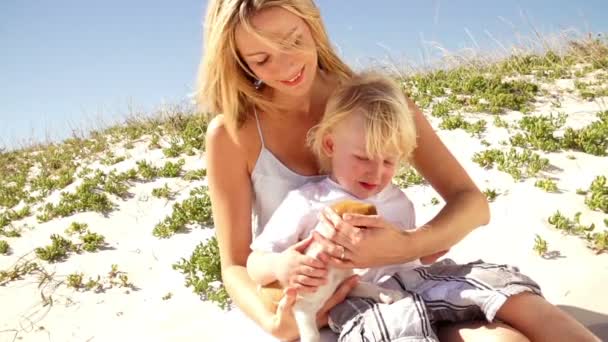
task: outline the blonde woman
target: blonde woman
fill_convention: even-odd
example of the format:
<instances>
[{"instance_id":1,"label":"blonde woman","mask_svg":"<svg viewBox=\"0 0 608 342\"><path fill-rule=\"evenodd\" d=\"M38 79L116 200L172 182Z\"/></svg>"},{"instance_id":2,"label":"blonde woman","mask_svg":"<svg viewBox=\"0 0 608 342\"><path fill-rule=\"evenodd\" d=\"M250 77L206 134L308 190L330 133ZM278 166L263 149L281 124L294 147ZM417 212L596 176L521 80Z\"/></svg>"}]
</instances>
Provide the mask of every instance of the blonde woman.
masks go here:
<instances>
[{"instance_id":1,"label":"blonde woman","mask_svg":"<svg viewBox=\"0 0 608 342\"><path fill-rule=\"evenodd\" d=\"M205 23L204 54L201 62L197 98L203 109L219 114L210 123L206 139L206 155L209 185L221 260L223 281L234 303L267 332L281 339L295 339L298 333L295 323L287 318L298 291L307 291L325 282L326 264L361 268L405 262L447 250L475 228L489 222L489 209L486 199L441 141L417 107L408 99L408 104L414 112L418 146L412 154L413 165L446 201L445 207L430 221L414 230L397 234L382 217L355 217L347 221L331 212L325 213L327 224L336 229L333 241L327 241L327 255L318 260L301 255L305 270L293 270L309 274L306 284L288 290L277 312L268 312L256 292L256 286L247 273L246 264L253 236L257 236L287 192L321 176L316 158L306 146L307 131L319 122L329 95L341 81L351 76L351 70L335 53L330 44L317 7L311 0L209 0ZM517 322L534 321L543 324L554 316L568 323L554 328L555 340L595 340L582 326L539 296L524 294L515 296L499 310L514 325L473 323L439 328L439 338L447 340L483 340L521 341L526 339L518 330ZM352 278L344 282L316 317L320 326L326 325L328 310L343 300L357 280ZM543 314L539 316L518 309L525 305L536 305ZM291 254L301 254L302 246L295 245Z\"/></svg>"}]
</instances>

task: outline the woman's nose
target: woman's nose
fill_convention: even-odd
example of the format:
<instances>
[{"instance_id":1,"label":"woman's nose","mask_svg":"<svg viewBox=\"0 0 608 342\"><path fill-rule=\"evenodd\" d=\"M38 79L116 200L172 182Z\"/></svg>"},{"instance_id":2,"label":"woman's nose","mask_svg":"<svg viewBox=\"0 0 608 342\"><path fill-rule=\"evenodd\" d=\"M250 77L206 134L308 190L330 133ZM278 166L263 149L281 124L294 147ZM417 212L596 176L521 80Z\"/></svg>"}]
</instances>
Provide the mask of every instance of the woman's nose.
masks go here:
<instances>
[{"instance_id":1,"label":"woman's nose","mask_svg":"<svg viewBox=\"0 0 608 342\"><path fill-rule=\"evenodd\" d=\"M293 73L297 72L294 59L291 54L285 52L281 52L277 57L276 69L275 70L279 78L284 79L288 78L292 75L289 73Z\"/></svg>"}]
</instances>

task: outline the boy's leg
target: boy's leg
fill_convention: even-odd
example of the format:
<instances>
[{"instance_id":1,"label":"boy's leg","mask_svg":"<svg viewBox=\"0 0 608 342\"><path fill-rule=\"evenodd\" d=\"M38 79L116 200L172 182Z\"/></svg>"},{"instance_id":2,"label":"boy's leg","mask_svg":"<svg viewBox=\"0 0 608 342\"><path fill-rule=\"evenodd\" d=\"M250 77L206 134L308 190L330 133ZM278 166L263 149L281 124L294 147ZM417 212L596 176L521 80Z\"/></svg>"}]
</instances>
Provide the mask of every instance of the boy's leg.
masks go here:
<instances>
[{"instance_id":1,"label":"boy's leg","mask_svg":"<svg viewBox=\"0 0 608 342\"><path fill-rule=\"evenodd\" d=\"M448 323L437 326L437 334L441 342L458 342L481 341L519 342L530 342L530 340L520 332L514 328L502 323L489 323L485 321L470 321L461 323Z\"/></svg>"},{"instance_id":2,"label":"boy's leg","mask_svg":"<svg viewBox=\"0 0 608 342\"><path fill-rule=\"evenodd\" d=\"M588 329L569 315L540 296L529 293L522 293L510 297L498 311L496 317L506 322L522 332L533 341L600 341L600 339L592 334Z\"/></svg>"},{"instance_id":3,"label":"boy's leg","mask_svg":"<svg viewBox=\"0 0 608 342\"><path fill-rule=\"evenodd\" d=\"M428 267L424 267L411 271L397 273L397 277L404 284L408 284L408 290L421 294L433 315L439 320L458 322L483 318L490 322L497 318L514 327L533 340L553 340L543 338L548 326L546 322L548 317L555 318L551 325L563 324L568 329L573 329L572 333L578 336L593 336L584 327L542 298L539 286L534 281L522 274L515 267L485 263L480 261L461 265L447 259ZM568 337L564 340L574 340ZM552 339L558 342L562 339Z\"/></svg>"},{"instance_id":4,"label":"boy's leg","mask_svg":"<svg viewBox=\"0 0 608 342\"><path fill-rule=\"evenodd\" d=\"M372 283L360 281L350 292L347 297L360 297L373 299L376 303L377 302L388 304L395 302L403 298L404 296L401 291L384 288Z\"/></svg>"},{"instance_id":5,"label":"boy's leg","mask_svg":"<svg viewBox=\"0 0 608 342\"><path fill-rule=\"evenodd\" d=\"M412 341L439 342L431 323L431 318L427 315L422 299L419 295L408 293L403 293L404 298L392 304L378 303L368 298L351 297L339 304L330 311L329 325L332 330L340 334L338 342L371 341Z\"/></svg>"}]
</instances>

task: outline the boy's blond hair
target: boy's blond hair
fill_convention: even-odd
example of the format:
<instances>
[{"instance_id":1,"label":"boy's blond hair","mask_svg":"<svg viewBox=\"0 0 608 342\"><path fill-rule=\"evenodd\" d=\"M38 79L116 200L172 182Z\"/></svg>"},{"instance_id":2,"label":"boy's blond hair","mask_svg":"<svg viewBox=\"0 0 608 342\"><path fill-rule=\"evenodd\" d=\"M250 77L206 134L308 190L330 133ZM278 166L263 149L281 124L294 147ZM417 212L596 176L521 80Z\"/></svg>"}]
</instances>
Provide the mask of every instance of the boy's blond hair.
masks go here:
<instances>
[{"instance_id":1,"label":"boy's blond hair","mask_svg":"<svg viewBox=\"0 0 608 342\"><path fill-rule=\"evenodd\" d=\"M351 69L339 58L331 46L318 9L312 0L209 0L204 26L204 53L200 63L195 99L203 111L209 111L214 114L223 113L231 129L239 128L244 122L248 114L252 113L254 107L264 111L276 110L277 106L262 92L257 90L254 84L255 76L242 59L236 47L235 32L239 24L247 31L275 48L296 48L284 44L277 38L255 29L251 23L252 16L263 9L278 7L286 10L301 18L308 26L316 46L319 66L325 71L342 79L350 77L352 73Z\"/></svg>"},{"instance_id":2,"label":"boy's blond hair","mask_svg":"<svg viewBox=\"0 0 608 342\"><path fill-rule=\"evenodd\" d=\"M374 157L389 153L398 153L400 163L408 163L412 153L416 146L416 131L413 114L408 105L405 96L399 86L392 80L386 76L375 72L366 72L355 76L341 84L330 97L327 104L325 113L319 124L312 128L308 135L308 144L319 161L321 172L331 172L331 160L323 151L323 138L348 117L356 113L364 116L365 122L366 139L365 143L367 155Z\"/></svg>"}]
</instances>

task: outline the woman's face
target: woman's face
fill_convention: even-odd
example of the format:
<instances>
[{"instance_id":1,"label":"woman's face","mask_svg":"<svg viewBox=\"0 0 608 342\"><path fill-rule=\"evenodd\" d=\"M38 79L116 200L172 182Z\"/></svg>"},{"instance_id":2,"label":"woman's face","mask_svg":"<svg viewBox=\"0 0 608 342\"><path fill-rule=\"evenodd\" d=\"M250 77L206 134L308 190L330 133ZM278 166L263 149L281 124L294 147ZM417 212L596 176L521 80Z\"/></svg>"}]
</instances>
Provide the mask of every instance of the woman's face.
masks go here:
<instances>
[{"instance_id":1,"label":"woman's face","mask_svg":"<svg viewBox=\"0 0 608 342\"><path fill-rule=\"evenodd\" d=\"M312 86L317 69L317 57L316 46L308 26L302 19L288 11L278 7L272 7L260 11L251 18L251 25L271 37L278 37L286 44L297 48L278 49L266 43L247 31L240 24L236 30L236 43L238 50L244 61L255 75L267 85L286 95L295 96L304 95L308 93Z\"/></svg>"}]
</instances>

